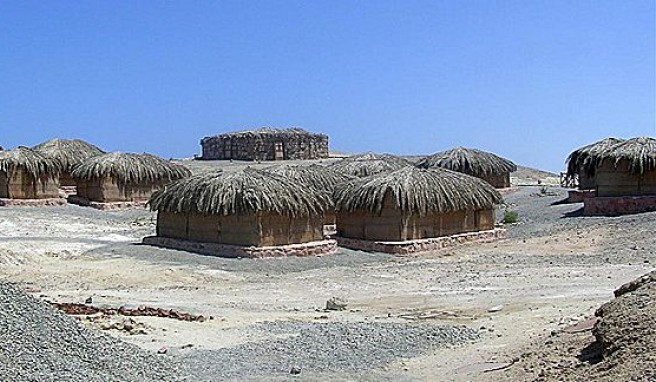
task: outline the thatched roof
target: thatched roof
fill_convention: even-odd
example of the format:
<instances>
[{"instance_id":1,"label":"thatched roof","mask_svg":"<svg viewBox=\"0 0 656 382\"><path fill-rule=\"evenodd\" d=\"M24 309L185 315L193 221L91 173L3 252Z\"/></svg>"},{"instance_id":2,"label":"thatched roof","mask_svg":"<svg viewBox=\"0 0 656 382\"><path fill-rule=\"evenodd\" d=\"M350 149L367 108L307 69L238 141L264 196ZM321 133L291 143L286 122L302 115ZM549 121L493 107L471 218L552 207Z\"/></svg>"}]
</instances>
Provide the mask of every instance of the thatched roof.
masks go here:
<instances>
[{"instance_id":1,"label":"thatched roof","mask_svg":"<svg viewBox=\"0 0 656 382\"><path fill-rule=\"evenodd\" d=\"M38 151L47 156L60 161L65 171L72 171L74 166L79 164L88 158L99 155L104 154L104 151L93 145L78 139L67 140L69 139L53 139L42 143L33 147L34 150Z\"/></svg>"},{"instance_id":2,"label":"thatched roof","mask_svg":"<svg viewBox=\"0 0 656 382\"><path fill-rule=\"evenodd\" d=\"M0 171L10 174L20 168L24 169L29 174L35 179L57 179L62 171L62 166L60 162L52 158L48 157L37 151L31 149L27 147L20 146L12 150L4 151L0 151Z\"/></svg>"},{"instance_id":3,"label":"thatched roof","mask_svg":"<svg viewBox=\"0 0 656 382\"><path fill-rule=\"evenodd\" d=\"M416 166L422 168L442 168L467 174L478 177L493 175L498 175L513 172L517 170L517 166L511 161L489 152L482 151L477 149L459 147L453 149L437 153L426 157L417 162Z\"/></svg>"},{"instance_id":4,"label":"thatched roof","mask_svg":"<svg viewBox=\"0 0 656 382\"><path fill-rule=\"evenodd\" d=\"M612 162L615 166L621 161L628 160L629 170L632 174L642 174L646 171L656 169L656 139L649 137L638 137L636 138L628 139L606 147L590 154L588 158L584 163L584 171L588 174L594 174L597 168L603 165L604 162Z\"/></svg>"},{"instance_id":5,"label":"thatched roof","mask_svg":"<svg viewBox=\"0 0 656 382\"><path fill-rule=\"evenodd\" d=\"M149 202L151 210L181 213L199 213L209 215L246 215L258 212L270 212L283 215L294 216L318 215L325 211L327 205L332 207L332 203L326 194L309 187L301 187L296 183L274 174L251 168L247 168L241 171L233 173L219 173L194 176L177 181L154 193Z\"/></svg>"},{"instance_id":6,"label":"thatched roof","mask_svg":"<svg viewBox=\"0 0 656 382\"><path fill-rule=\"evenodd\" d=\"M282 138L305 136L309 137L312 136L319 136L327 138L326 134L318 134L309 132L301 128L283 128L263 127L261 128L224 133L214 136L206 137L201 140L201 145L205 140L220 139L226 139L250 137L255 137L264 139L275 138L273 137Z\"/></svg>"},{"instance_id":7,"label":"thatched roof","mask_svg":"<svg viewBox=\"0 0 656 382\"><path fill-rule=\"evenodd\" d=\"M270 172L276 174L297 184L314 188L321 191L332 193L337 185L345 183L354 180L355 176L350 176L337 171L332 168L315 164L307 166L282 164L283 165L276 165L265 168L264 171Z\"/></svg>"},{"instance_id":8,"label":"thatched roof","mask_svg":"<svg viewBox=\"0 0 656 382\"><path fill-rule=\"evenodd\" d=\"M88 159L76 167L72 173L72 178L88 180L109 177L117 180L121 183L128 184L139 184L161 182L168 182L189 176L192 174L186 167L170 162L150 154L136 154L128 153L114 152L93 157Z\"/></svg>"},{"instance_id":9,"label":"thatched roof","mask_svg":"<svg viewBox=\"0 0 656 382\"><path fill-rule=\"evenodd\" d=\"M582 147L575 150L569 155L566 161L567 167L567 172L566 176L572 179L579 174L580 169L582 169L587 162L590 169L589 175L594 175L596 163L590 161L594 161L598 153L608 150L612 146L625 140L622 139L610 137Z\"/></svg>"},{"instance_id":10,"label":"thatched roof","mask_svg":"<svg viewBox=\"0 0 656 382\"><path fill-rule=\"evenodd\" d=\"M388 154L379 154L368 152L370 153L359 154L347 157L330 165L331 168L346 175L361 177L365 177L373 175L397 170L407 166L411 166L413 164L405 159L400 157Z\"/></svg>"},{"instance_id":11,"label":"thatched roof","mask_svg":"<svg viewBox=\"0 0 656 382\"><path fill-rule=\"evenodd\" d=\"M481 179L464 174L444 169L422 169L414 167L405 168L380 176L361 179L338 187L335 193L335 201L337 210L351 212L362 210L372 213L380 213L386 196L390 195L397 208L406 213L414 213L422 216L431 213L441 213L471 209L488 209L502 202L502 197L496 189Z\"/></svg>"}]
</instances>

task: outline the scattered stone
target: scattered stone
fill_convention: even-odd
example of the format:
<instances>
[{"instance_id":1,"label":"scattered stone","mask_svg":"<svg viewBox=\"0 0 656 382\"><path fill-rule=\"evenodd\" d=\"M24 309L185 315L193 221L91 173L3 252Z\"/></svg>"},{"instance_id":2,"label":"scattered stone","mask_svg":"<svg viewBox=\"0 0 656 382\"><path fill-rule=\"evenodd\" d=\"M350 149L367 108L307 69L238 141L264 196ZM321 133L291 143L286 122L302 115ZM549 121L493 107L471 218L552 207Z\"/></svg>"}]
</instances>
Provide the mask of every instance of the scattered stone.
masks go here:
<instances>
[{"instance_id":1,"label":"scattered stone","mask_svg":"<svg viewBox=\"0 0 656 382\"><path fill-rule=\"evenodd\" d=\"M504 307L503 305L495 305L497 306L490 307L488 310L488 312L492 313L501 311Z\"/></svg>"},{"instance_id":2,"label":"scattered stone","mask_svg":"<svg viewBox=\"0 0 656 382\"><path fill-rule=\"evenodd\" d=\"M332 310L339 311L346 310L347 308L348 302L345 298L339 297L332 297L326 301L326 310Z\"/></svg>"},{"instance_id":3,"label":"scattered stone","mask_svg":"<svg viewBox=\"0 0 656 382\"><path fill-rule=\"evenodd\" d=\"M157 354L166 354L168 351L169 350L167 346L162 346L159 350L158 348Z\"/></svg>"},{"instance_id":4,"label":"scattered stone","mask_svg":"<svg viewBox=\"0 0 656 382\"><path fill-rule=\"evenodd\" d=\"M301 374L301 368L295 366L291 368L290 373L292 375L297 375Z\"/></svg>"}]
</instances>

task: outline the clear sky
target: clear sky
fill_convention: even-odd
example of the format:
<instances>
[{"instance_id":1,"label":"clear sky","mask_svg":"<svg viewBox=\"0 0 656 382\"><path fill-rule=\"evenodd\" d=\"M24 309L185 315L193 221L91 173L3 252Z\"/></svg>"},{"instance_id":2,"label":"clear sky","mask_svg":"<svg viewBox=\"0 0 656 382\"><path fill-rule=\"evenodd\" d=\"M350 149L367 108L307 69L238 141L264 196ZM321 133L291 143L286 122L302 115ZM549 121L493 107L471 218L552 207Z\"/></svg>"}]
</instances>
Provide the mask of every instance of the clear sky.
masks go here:
<instances>
[{"instance_id":1,"label":"clear sky","mask_svg":"<svg viewBox=\"0 0 656 382\"><path fill-rule=\"evenodd\" d=\"M491 151L525 165L559 172L570 150L605 137L656 136L656 81L655 2L651 0L603 1L384 0L142 1L16 1L0 0L0 145L9 148L19 145L33 145L54 137L85 139L107 150L156 153L165 157L188 157L200 152L199 140L205 136L262 126L299 127L330 135L330 149L349 152L373 151L400 154L427 154L462 145Z\"/></svg>"}]
</instances>

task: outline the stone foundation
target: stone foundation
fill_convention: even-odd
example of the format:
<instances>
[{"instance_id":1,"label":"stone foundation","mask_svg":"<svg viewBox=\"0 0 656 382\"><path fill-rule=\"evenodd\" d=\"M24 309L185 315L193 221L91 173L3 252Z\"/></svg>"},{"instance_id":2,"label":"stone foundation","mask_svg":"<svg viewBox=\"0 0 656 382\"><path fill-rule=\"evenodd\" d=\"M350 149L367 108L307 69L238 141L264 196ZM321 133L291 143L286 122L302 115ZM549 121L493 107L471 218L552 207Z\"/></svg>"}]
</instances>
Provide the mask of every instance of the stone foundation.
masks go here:
<instances>
[{"instance_id":1,"label":"stone foundation","mask_svg":"<svg viewBox=\"0 0 656 382\"><path fill-rule=\"evenodd\" d=\"M91 207L96 209L105 211L110 210L118 210L138 208L145 208L147 201L142 201L108 202L99 202L91 201L85 198L75 195L70 195L67 199L69 203L87 207Z\"/></svg>"},{"instance_id":2,"label":"stone foundation","mask_svg":"<svg viewBox=\"0 0 656 382\"><path fill-rule=\"evenodd\" d=\"M569 192L568 190L568 195L567 202L570 203L578 203L582 202L586 199L588 198L595 197L596 195L596 191L594 190L570 190Z\"/></svg>"},{"instance_id":3,"label":"stone foundation","mask_svg":"<svg viewBox=\"0 0 656 382\"><path fill-rule=\"evenodd\" d=\"M627 196L623 197L600 197L586 198L584 201L584 215L589 216L616 216L620 215L656 211L656 196Z\"/></svg>"},{"instance_id":4,"label":"stone foundation","mask_svg":"<svg viewBox=\"0 0 656 382\"><path fill-rule=\"evenodd\" d=\"M257 247L252 246L246 247L226 244L197 242L156 236L150 236L143 239L143 244L166 248L179 250L213 256L235 258L260 258L283 257L295 256L299 257L328 255L337 251L337 242L334 240L325 240L299 244L294 244L279 246Z\"/></svg>"},{"instance_id":5,"label":"stone foundation","mask_svg":"<svg viewBox=\"0 0 656 382\"><path fill-rule=\"evenodd\" d=\"M471 232L449 236L396 242L392 242L372 241L339 237L335 238L339 245L347 248L372 252L383 252L393 254L401 255L438 250L470 242L488 242L506 237L506 229L494 229L483 231Z\"/></svg>"},{"instance_id":6,"label":"stone foundation","mask_svg":"<svg viewBox=\"0 0 656 382\"><path fill-rule=\"evenodd\" d=\"M0 198L0 206L16 206L33 207L56 206L62 206L67 204L66 199L62 198L31 199L20 199L4 198Z\"/></svg>"}]
</instances>

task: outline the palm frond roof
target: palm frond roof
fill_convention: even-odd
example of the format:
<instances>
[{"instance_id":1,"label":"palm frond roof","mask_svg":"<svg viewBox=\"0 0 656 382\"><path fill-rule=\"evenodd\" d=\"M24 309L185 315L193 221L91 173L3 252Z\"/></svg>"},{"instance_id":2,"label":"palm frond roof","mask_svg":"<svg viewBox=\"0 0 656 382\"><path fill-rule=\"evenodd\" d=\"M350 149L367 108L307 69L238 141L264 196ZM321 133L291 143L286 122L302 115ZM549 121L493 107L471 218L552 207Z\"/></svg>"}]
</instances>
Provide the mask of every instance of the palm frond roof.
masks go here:
<instances>
[{"instance_id":1,"label":"palm frond roof","mask_svg":"<svg viewBox=\"0 0 656 382\"><path fill-rule=\"evenodd\" d=\"M23 146L20 146L14 149L5 151L0 151L0 171L10 174L19 169L23 169L31 176L35 179L54 179L58 178L63 169L61 163L57 160L46 156L39 152Z\"/></svg>"},{"instance_id":2,"label":"palm frond roof","mask_svg":"<svg viewBox=\"0 0 656 382\"><path fill-rule=\"evenodd\" d=\"M310 187L301 187L296 183L277 175L261 170L247 168L233 173L220 173L197 175L176 181L157 191L153 194L149 202L151 210L180 213L198 213L208 215L245 215L264 212L290 216L301 216L318 215L324 212L327 206L332 206L332 202L325 192L321 192Z\"/></svg>"},{"instance_id":3,"label":"palm frond roof","mask_svg":"<svg viewBox=\"0 0 656 382\"><path fill-rule=\"evenodd\" d=\"M139 184L161 182L168 182L189 176L192 173L184 166L170 162L156 156L149 154L138 154L117 152L113 152L89 158L75 168L71 174L72 178L87 180L109 177L117 180L122 183L129 184Z\"/></svg>"},{"instance_id":4,"label":"palm frond roof","mask_svg":"<svg viewBox=\"0 0 656 382\"><path fill-rule=\"evenodd\" d=\"M422 169L410 166L379 176L357 180L338 187L334 194L337 211L353 212L362 210L372 213L381 213L386 197L390 197L395 202L395 207L405 213L414 213L422 216L431 213L442 213L472 209L489 209L502 202L502 197L496 189L486 182L478 178L461 173L440 168L434 169Z\"/></svg>"},{"instance_id":5,"label":"palm frond roof","mask_svg":"<svg viewBox=\"0 0 656 382\"><path fill-rule=\"evenodd\" d=\"M472 148L457 147L453 149L437 153L426 157L417 162L416 166L422 168L443 168L475 176L481 176L498 175L513 172L517 170L517 166L512 161L498 156L492 153Z\"/></svg>"},{"instance_id":6,"label":"palm frond roof","mask_svg":"<svg viewBox=\"0 0 656 382\"><path fill-rule=\"evenodd\" d=\"M615 165L622 161L628 161L629 171L633 174L642 174L647 171L656 169L656 139L649 137L636 137L605 146L593 152L589 153L583 165L586 174L593 175L598 167L602 166L606 162L611 162Z\"/></svg>"},{"instance_id":7,"label":"palm frond roof","mask_svg":"<svg viewBox=\"0 0 656 382\"><path fill-rule=\"evenodd\" d=\"M82 140L76 139L52 139L33 147L33 149L40 152L45 155L53 158L61 162L64 170L68 171L72 171L73 167L81 163L88 158L99 155L104 154L104 151L93 145Z\"/></svg>"},{"instance_id":8,"label":"palm frond roof","mask_svg":"<svg viewBox=\"0 0 656 382\"><path fill-rule=\"evenodd\" d=\"M332 193L337 185L345 183L349 181L354 180L355 176L350 176L337 171L330 167L314 164L308 166L281 164L283 165L276 165L264 168L263 170L280 176L300 185L312 187L316 189Z\"/></svg>"},{"instance_id":9,"label":"palm frond roof","mask_svg":"<svg viewBox=\"0 0 656 382\"><path fill-rule=\"evenodd\" d=\"M579 148L570 153L566 160L567 170L567 176L571 178L579 174L580 169L582 169L586 161L590 161L593 158L600 152L605 150L614 145L623 141L623 139L610 137L593 143Z\"/></svg>"},{"instance_id":10,"label":"palm frond roof","mask_svg":"<svg viewBox=\"0 0 656 382\"><path fill-rule=\"evenodd\" d=\"M347 157L330 165L330 168L347 175L361 177L367 177L372 175L394 171L413 164L405 159L400 157L388 154L379 154L368 152Z\"/></svg>"}]
</instances>

